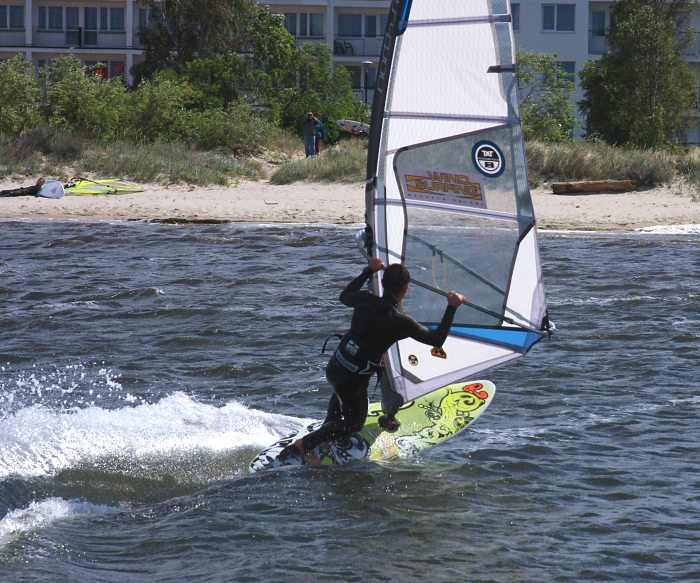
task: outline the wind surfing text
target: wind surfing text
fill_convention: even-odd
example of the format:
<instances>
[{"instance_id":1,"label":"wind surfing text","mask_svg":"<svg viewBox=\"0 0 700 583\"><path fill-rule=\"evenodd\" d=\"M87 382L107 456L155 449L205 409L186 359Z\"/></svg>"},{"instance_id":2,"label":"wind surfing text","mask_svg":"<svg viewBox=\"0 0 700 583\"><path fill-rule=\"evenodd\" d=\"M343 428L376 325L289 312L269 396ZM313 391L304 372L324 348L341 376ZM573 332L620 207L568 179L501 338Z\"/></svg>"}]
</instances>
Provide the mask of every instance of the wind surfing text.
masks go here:
<instances>
[{"instance_id":1,"label":"wind surfing text","mask_svg":"<svg viewBox=\"0 0 700 583\"><path fill-rule=\"evenodd\" d=\"M400 175L405 197L408 199L428 201L481 208L486 208L485 191L484 184L478 179L473 178L462 172L444 171L416 168L405 168L400 170Z\"/></svg>"}]
</instances>

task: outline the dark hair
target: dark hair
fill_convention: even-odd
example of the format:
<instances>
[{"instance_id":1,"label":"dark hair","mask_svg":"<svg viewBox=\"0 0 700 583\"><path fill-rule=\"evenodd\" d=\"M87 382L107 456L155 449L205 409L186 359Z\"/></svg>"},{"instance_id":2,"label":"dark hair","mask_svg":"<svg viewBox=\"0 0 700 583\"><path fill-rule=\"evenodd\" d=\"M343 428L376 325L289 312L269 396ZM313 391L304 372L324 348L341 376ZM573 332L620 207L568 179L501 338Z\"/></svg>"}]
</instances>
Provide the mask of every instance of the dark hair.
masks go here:
<instances>
[{"instance_id":1,"label":"dark hair","mask_svg":"<svg viewBox=\"0 0 700 583\"><path fill-rule=\"evenodd\" d=\"M384 289L390 293L394 294L399 293L404 286L410 282L410 275L408 269L402 264L396 263L388 266L384 271L382 282Z\"/></svg>"}]
</instances>

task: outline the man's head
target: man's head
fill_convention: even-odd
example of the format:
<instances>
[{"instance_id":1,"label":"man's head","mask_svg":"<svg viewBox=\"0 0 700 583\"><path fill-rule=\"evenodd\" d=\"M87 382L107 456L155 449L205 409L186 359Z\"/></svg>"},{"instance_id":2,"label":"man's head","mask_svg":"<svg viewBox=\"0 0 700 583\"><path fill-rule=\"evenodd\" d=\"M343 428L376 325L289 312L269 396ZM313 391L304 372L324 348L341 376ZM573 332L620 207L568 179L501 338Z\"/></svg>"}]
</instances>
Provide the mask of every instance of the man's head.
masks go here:
<instances>
[{"instance_id":1,"label":"man's head","mask_svg":"<svg viewBox=\"0 0 700 583\"><path fill-rule=\"evenodd\" d=\"M306 114L306 118L309 119L313 119L313 113L311 112L307 112Z\"/></svg>"},{"instance_id":2,"label":"man's head","mask_svg":"<svg viewBox=\"0 0 700 583\"><path fill-rule=\"evenodd\" d=\"M385 290L394 296L399 295L403 296L410 281L410 276L409 272L403 264L396 263L388 266L384 271L382 279L382 284Z\"/></svg>"}]
</instances>

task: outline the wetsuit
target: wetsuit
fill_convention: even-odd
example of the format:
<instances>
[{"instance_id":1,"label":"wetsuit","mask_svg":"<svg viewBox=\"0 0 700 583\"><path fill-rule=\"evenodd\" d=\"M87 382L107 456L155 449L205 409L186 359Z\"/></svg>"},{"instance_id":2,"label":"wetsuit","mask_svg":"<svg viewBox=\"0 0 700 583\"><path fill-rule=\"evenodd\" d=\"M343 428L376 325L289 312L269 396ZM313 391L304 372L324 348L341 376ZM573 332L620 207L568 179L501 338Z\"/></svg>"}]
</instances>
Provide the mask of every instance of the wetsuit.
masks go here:
<instances>
[{"instance_id":1,"label":"wetsuit","mask_svg":"<svg viewBox=\"0 0 700 583\"><path fill-rule=\"evenodd\" d=\"M0 191L0 197L27 196L37 196L41 189L41 185L32 185L34 186L15 188L17 189L4 190Z\"/></svg>"},{"instance_id":2,"label":"wetsuit","mask_svg":"<svg viewBox=\"0 0 700 583\"><path fill-rule=\"evenodd\" d=\"M361 287L372 275L370 268L365 268L359 276L349 283L340 296L340 300L344 305L354 308L350 329L343 338L338 348L330 359L326 369L326 377L334 390L329 403L326 419L320 428L304 437L304 449L308 451L323 442L349 435L360 430L365 422L368 410L367 390L371 376L378 368L382 356L395 342L409 337L428 345L441 346L446 339L457 308L448 305L439 326L432 331L397 309L397 301L387 292L381 298Z\"/></svg>"}]
</instances>

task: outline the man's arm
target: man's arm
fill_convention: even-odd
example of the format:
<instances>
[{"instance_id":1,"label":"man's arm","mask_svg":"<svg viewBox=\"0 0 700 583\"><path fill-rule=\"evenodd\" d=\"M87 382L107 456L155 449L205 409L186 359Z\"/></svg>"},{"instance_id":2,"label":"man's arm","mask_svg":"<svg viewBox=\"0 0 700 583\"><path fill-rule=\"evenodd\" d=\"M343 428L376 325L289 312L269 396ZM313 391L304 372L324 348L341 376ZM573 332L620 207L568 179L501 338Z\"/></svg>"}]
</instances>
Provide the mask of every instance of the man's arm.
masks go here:
<instances>
[{"instance_id":1,"label":"man's arm","mask_svg":"<svg viewBox=\"0 0 700 583\"><path fill-rule=\"evenodd\" d=\"M419 342L433 346L442 346L446 339L454 318L457 309L464 299L463 295L457 292L449 292L447 299L448 303L441 321L436 329L432 330L420 324L411 318L410 319L414 325L410 331L409 336Z\"/></svg>"},{"instance_id":2,"label":"man's arm","mask_svg":"<svg viewBox=\"0 0 700 583\"><path fill-rule=\"evenodd\" d=\"M355 306L360 296L359 293L365 282L370 278L372 274L384 268L384 264L382 260L372 256L368 261L368 265L363 270L360 275L351 281L346 287L340 295L340 301L345 305L351 307Z\"/></svg>"}]
</instances>

